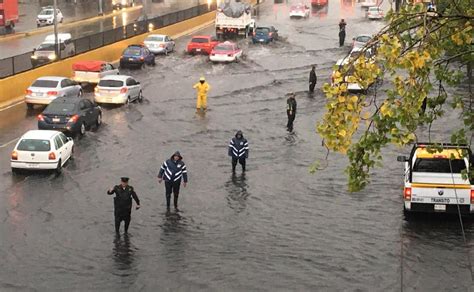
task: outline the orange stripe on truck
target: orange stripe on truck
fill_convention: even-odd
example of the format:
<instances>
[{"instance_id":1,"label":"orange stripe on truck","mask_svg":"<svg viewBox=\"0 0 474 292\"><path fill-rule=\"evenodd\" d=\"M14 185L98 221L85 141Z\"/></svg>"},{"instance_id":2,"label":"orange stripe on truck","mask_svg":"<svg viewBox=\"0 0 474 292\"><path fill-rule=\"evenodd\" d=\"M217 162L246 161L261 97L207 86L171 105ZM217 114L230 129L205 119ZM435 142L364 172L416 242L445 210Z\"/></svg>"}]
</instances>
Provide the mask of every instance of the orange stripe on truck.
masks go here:
<instances>
[{"instance_id":1,"label":"orange stripe on truck","mask_svg":"<svg viewBox=\"0 0 474 292\"><path fill-rule=\"evenodd\" d=\"M471 185L467 184L439 184L421 183L412 183L411 186L413 188L443 188L462 189L471 189L472 187Z\"/></svg>"}]
</instances>

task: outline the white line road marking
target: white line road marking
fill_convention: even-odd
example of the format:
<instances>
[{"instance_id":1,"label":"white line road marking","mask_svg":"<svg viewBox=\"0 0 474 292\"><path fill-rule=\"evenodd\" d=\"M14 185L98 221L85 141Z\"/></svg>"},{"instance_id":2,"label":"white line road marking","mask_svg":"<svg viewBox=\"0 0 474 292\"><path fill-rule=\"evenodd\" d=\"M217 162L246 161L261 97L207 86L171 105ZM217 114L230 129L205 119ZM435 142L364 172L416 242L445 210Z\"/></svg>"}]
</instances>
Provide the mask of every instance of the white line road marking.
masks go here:
<instances>
[{"instance_id":1,"label":"white line road marking","mask_svg":"<svg viewBox=\"0 0 474 292\"><path fill-rule=\"evenodd\" d=\"M8 106L0 109L0 112L7 110L11 108L19 105L20 104L24 103L24 100L21 100Z\"/></svg>"},{"instance_id":2,"label":"white line road marking","mask_svg":"<svg viewBox=\"0 0 474 292\"><path fill-rule=\"evenodd\" d=\"M17 141L20 137L19 137L17 138L16 138L2 145L0 145L0 148L4 148L13 143Z\"/></svg>"}]
</instances>

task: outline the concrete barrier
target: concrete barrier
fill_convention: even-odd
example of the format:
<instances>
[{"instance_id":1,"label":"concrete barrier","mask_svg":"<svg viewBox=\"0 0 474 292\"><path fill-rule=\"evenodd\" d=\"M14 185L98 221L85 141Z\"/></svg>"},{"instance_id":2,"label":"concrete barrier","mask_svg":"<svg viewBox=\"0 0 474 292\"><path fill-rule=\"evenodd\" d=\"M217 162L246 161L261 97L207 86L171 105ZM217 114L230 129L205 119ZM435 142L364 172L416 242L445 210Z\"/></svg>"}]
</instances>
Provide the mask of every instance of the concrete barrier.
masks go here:
<instances>
[{"instance_id":1,"label":"concrete barrier","mask_svg":"<svg viewBox=\"0 0 474 292\"><path fill-rule=\"evenodd\" d=\"M133 44L142 43L147 36L152 33L165 34L175 37L182 36L185 32L201 27L206 24L211 24L215 18L215 12L210 12L172 25L155 30L149 33L137 36L121 41L93 50L50 64L5 78L0 80L0 108L4 108L15 103L22 101L24 98L25 90L38 78L44 76L57 76L72 77L72 64L78 61L91 60L101 60L111 62L115 61L119 59L123 51L128 45Z\"/></svg>"}]
</instances>

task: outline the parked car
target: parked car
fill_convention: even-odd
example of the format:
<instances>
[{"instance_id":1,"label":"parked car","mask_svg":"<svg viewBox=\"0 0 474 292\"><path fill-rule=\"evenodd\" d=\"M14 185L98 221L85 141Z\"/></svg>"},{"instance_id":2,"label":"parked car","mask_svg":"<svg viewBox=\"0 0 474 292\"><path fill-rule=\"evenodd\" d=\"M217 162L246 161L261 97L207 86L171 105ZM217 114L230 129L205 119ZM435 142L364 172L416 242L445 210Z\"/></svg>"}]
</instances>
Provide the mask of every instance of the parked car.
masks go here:
<instances>
[{"instance_id":1,"label":"parked car","mask_svg":"<svg viewBox=\"0 0 474 292\"><path fill-rule=\"evenodd\" d=\"M119 70L115 68L112 64L102 61L81 61L73 64L72 68L73 70L73 80L80 83L86 83L97 84L101 78L105 76L112 75L119 75Z\"/></svg>"},{"instance_id":2,"label":"parked car","mask_svg":"<svg viewBox=\"0 0 474 292\"><path fill-rule=\"evenodd\" d=\"M129 45L124 51L120 59L120 68L133 67L144 67L146 63L146 65L155 65L155 56L147 47L143 45L136 44L134 45Z\"/></svg>"},{"instance_id":3,"label":"parked car","mask_svg":"<svg viewBox=\"0 0 474 292\"><path fill-rule=\"evenodd\" d=\"M380 7L376 6L377 7L370 7L367 12L367 15L368 19L373 20L383 19L384 15L384 13L382 9Z\"/></svg>"},{"instance_id":4,"label":"parked car","mask_svg":"<svg viewBox=\"0 0 474 292\"><path fill-rule=\"evenodd\" d=\"M290 8L289 14L290 18L296 17L301 18L308 18L310 15L310 9L307 5L300 3L301 4L292 5Z\"/></svg>"},{"instance_id":5,"label":"parked car","mask_svg":"<svg viewBox=\"0 0 474 292\"><path fill-rule=\"evenodd\" d=\"M13 173L16 173L20 169L28 169L33 170L48 169L55 170L59 173L66 162L72 157L74 144L73 139L58 131L46 130L30 130L20 138L11 154L11 168Z\"/></svg>"},{"instance_id":6,"label":"parked car","mask_svg":"<svg viewBox=\"0 0 474 292\"><path fill-rule=\"evenodd\" d=\"M254 34L252 38L252 42L255 44L256 43L268 43L278 39L278 31L274 26L270 26L264 27L260 26L255 29L255 30Z\"/></svg>"},{"instance_id":7,"label":"parked car","mask_svg":"<svg viewBox=\"0 0 474 292\"><path fill-rule=\"evenodd\" d=\"M175 41L170 37L166 35L151 34L144 41L145 46L153 53L156 54L166 54L166 55L170 52L174 51L175 45Z\"/></svg>"},{"instance_id":8,"label":"parked car","mask_svg":"<svg viewBox=\"0 0 474 292\"><path fill-rule=\"evenodd\" d=\"M214 37L210 35L204 35L202 36L194 36L188 44L187 47L187 52L193 55L203 53L209 55L214 47L218 44L218 40Z\"/></svg>"},{"instance_id":9,"label":"parked car","mask_svg":"<svg viewBox=\"0 0 474 292\"><path fill-rule=\"evenodd\" d=\"M82 97L83 93L81 86L74 81L64 77L46 76L37 79L26 91L25 102L30 110L36 104L43 105L47 105L53 100L59 97L67 98L78 97Z\"/></svg>"},{"instance_id":10,"label":"parked car","mask_svg":"<svg viewBox=\"0 0 474 292\"><path fill-rule=\"evenodd\" d=\"M370 7L375 6L377 5L376 0L366 0L361 2L360 1L361 7L366 8Z\"/></svg>"},{"instance_id":11,"label":"parked car","mask_svg":"<svg viewBox=\"0 0 474 292\"><path fill-rule=\"evenodd\" d=\"M50 6L47 6L42 8L41 12L37 15L36 24L37 22L37 27L49 25L53 25L54 23L54 7ZM60 9L56 9L56 15L57 21L58 23L62 23L64 18L62 13Z\"/></svg>"},{"instance_id":12,"label":"parked car","mask_svg":"<svg viewBox=\"0 0 474 292\"><path fill-rule=\"evenodd\" d=\"M449 213L474 214L474 182L467 177L463 177L463 171L469 173L469 169L474 163L471 149L466 145L439 144L425 143L416 143L412 148L410 156L398 156L397 161L404 163L404 173L403 208L406 216L413 212L442 213ZM436 150L439 146L443 147L441 151Z\"/></svg>"},{"instance_id":13,"label":"parked car","mask_svg":"<svg viewBox=\"0 0 474 292\"><path fill-rule=\"evenodd\" d=\"M368 41L369 42L372 38L372 35L362 34L353 38L352 46L351 48L352 50L355 49L364 47Z\"/></svg>"},{"instance_id":14,"label":"parked car","mask_svg":"<svg viewBox=\"0 0 474 292\"><path fill-rule=\"evenodd\" d=\"M211 52L210 57L209 57L212 62L233 62L238 60L242 55L243 51L239 48L237 44L232 42L226 41L227 42L220 43L216 46L214 48Z\"/></svg>"},{"instance_id":15,"label":"parked car","mask_svg":"<svg viewBox=\"0 0 474 292\"><path fill-rule=\"evenodd\" d=\"M139 102L143 101L142 91L141 87L140 82L136 81L133 77L124 75L111 75L105 77L101 79L95 89L95 102L102 104L128 104L136 100Z\"/></svg>"},{"instance_id":16,"label":"parked car","mask_svg":"<svg viewBox=\"0 0 474 292\"><path fill-rule=\"evenodd\" d=\"M70 99L58 98L50 103L41 114L39 114L37 118L38 122L38 129L43 130L56 130L73 135L80 134L81 136L85 134L87 130L92 128L92 126L99 127L102 122L102 111L100 107L89 100L80 98L74 99Z\"/></svg>"},{"instance_id":17,"label":"parked car","mask_svg":"<svg viewBox=\"0 0 474 292\"><path fill-rule=\"evenodd\" d=\"M364 55L366 62L375 62L372 53L369 51L363 51L362 48L355 48L344 58L340 59L336 62L336 66L340 68L345 65L346 65L355 60L355 62L360 62L359 56ZM351 76L354 72L347 72L344 80L347 84L347 89L351 92L356 92L365 91L368 89L363 87L363 86L357 82L349 82ZM331 81L332 85L335 85L335 79L334 77L336 72L334 71L332 72Z\"/></svg>"},{"instance_id":18,"label":"parked car","mask_svg":"<svg viewBox=\"0 0 474 292\"><path fill-rule=\"evenodd\" d=\"M31 58L31 62L33 67L54 61L58 59L58 55L56 53L55 45L56 39L54 34L48 35L45 39L38 47L34 49ZM62 59L71 56L75 55L75 46L70 33L60 33L58 35L59 57Z\"/></svg>"}]
</instances>

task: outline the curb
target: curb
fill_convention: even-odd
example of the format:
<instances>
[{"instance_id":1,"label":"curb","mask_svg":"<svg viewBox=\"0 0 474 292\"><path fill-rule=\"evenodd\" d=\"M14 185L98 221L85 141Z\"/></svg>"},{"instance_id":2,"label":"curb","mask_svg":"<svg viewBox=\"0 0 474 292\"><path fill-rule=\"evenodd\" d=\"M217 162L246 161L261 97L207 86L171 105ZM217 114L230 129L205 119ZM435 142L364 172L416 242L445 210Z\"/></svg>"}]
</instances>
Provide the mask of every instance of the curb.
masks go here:
<instances>
[{"instance_id":1,"label":"curb","mask_svg":"<svg viewBox=\"0 0 474 292\"><path fill-rule=\"evenodd\" d=\"M66 28L74 25L80 25L89 22L95 21L99 19L104 19L118 15L125 12L129 12L144 8L141 5L136 6L113 12L109 14L100 16L95 16L74 21L70 22L66 22L58 25L58 29L62 28ZM0 42L31 36L38 34L49 32L54 30L53 25L44 27L38 28L23 32L20 32L0 37Z\"/></svg>"}]
</instances>

